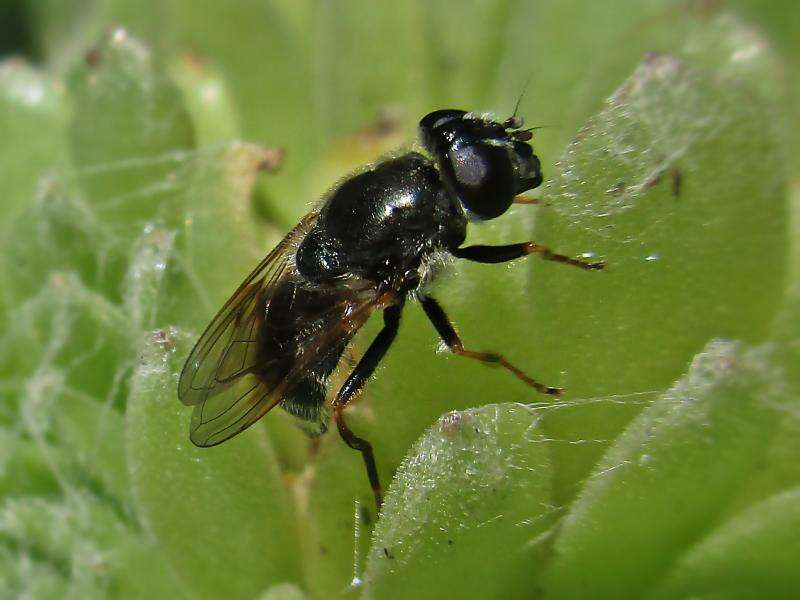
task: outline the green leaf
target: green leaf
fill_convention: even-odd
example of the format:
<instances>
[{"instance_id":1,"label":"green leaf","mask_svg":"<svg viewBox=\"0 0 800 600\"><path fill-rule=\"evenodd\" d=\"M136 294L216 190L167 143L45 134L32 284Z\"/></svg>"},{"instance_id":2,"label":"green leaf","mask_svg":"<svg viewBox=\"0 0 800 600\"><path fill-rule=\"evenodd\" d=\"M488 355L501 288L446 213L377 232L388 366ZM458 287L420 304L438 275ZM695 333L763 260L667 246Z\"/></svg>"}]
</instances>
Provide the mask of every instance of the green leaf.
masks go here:
<instances>
[{"instance_id":1,"label":"green leaf","mask_svg":"<svg viewBox=\"0 0 800 600\"><path fill-rule=\"evenodd\" d=\"M3 174L3 201L0 205L0 220L3 232L14 216L32 198L39 184L42 172L54 168L65 160L66 150L61 134L66 126L66 111L64 92L53 78L18 59L7 59L0 63L0 129L3 133L3 143L0 149L0 170Z\"/></svg>"},{"instance_id":2,"label":"green leaf","mask_svg":"<svg viewBox=\"0 0 800 600\"><path fill-rule=\"evenodd\" d=\"M187 589L199 597L250 598L268 585L299 580L299 556L289 497L283 486L275 455L263 429L258 428L236 438L228 444L210 450L193 447L188 439L188 413L176 400L177 375L189 346L187 337L173 332L163 332L147 341L134 378L127 414L127 445L133 488L139 515L158 540L165 556Z\"/></svg>"},{"instance_id":3,"label":"green leaf","mask_svg":"<svg viewBox=\"0 0 800 600\"><path fill-rule=\"evenodd\" d=\"M177 224L181 210L174 172L194 144L194 129L178 90L154 64L149 50L122 28L115 28L101 42L87 53L84 64L71 75L70 89L77 107L69 129L71 155L89 204L101 222L107 223L122 244L139 235L147 220L161 220L172 225Z\"/></svg>"},{"instance_id":4,"label":"green leaf","mask_svg":"<svg viewBox=\"0 0 800 600\"><path fill-rule=\"evenodd\" d=\"M521 596L628 595L729 597L760 589L778 597L796 587L793 501L797 487L798 303L797 201L790 204L786 185L797 178L796 46L789 3L728 3L511 1L388 5L238 0L225 3L100 0L91 3L13 0L26 51L36 68L14 60L0 65L0 122L7 148L3 153L2 326L0 333L0 588L31 597L248 597ZM567 398L550 404L505 372L436 353L437 335L413 302L406 309L398 341L347 417L352 428L373 443L388 502L377 522L361 458L332 433L311 445L278 409L225 447L200 451L187 445L189 412L174 396L178 369L201 329L247 273L327 188L354 168L411 143L415 122L428 110L450 106L510 114L516 100L533 133L546 178L543 207L516 207L502 218L470 229L470 242L499 244L534 239L565 253L593 252L609 261L607 273L587 273L532 258L514 266L456 265L435 290L469 348L494 348L541 381L567 386ZM354 341L356 359L381 326L377 317ZM285 150L281 172L258 176Z\"/></svg>"},{"instance_id":5,"label":"green leaf","mask_svg":"<svg viewBox=\"0 0 800 600\"><path fill-rule=\"evenodd\" d=\"M170 75L179 87L195 128L198 147L218 142L226 142L239 136L240 128L234 102L223 76L215 66L196 54L186 53L174 60L170 67Z\"/></svg>"},{"instance_id":6,"label":"green leaf","mask_svg":"<svg viewBox=\"0 0 800 600\"><path fill-rule=\"evenodd\" d=\"M16 547L19 558L15 561L6 553L0 559L6 574L4 590L15 596L33 595L37 597L58 598L65 594L85 598L104 598L107 594L119 597L140 597L153 594L162 597L182 597L156 553L103 502L89 494L75 490L63 500L55 501L32 497L24 497L6 500L0 511L0 538L7 547Z\"/></svg>"},{"instance_id":7,"label":"green leaf","mask_svg":"<svg viewBox=\"0 0 800 600\"><path fill-rule=\"evenodd\" d=\"M758 596L790 597L797 588L798 580L795 569L800 553L800 547L797 532L800 528L800 504L798 500L799 488L793 488L769 498L739 513L707 536L676 564L668 577L650 597L657 598L672 598L690 595L713 595L730 598L742 598Z\"/></svg>"},{"instance_id":8,"label":"green leaf","mask_svg":"<svg viewBox=\"0 0 800 600\"><path fill-rule=\"evenodd\" d=\"M27 410L25 427L34 431L48 431L54 415L58 415L61 401L68 402L68 395L88 396L111 409L120 409L124 403L121 381L128 369L133 343L124 314L103 297L89 290L73 274L56 272L44 276L41 290L15 307L14 322L6 327L0 349L0 363L10 399L19 394L19 408ZM7 404L11 416L19 416L14 405Z\"/></svg>"},{"instance_id":9,"label":"green leaf","mask_svg":"<svg viewBox=\"0 0 800 600\"><path fill-rule=\"evenodd\" d=\"M416 444L398 470L386 499L380 520L376 526L365 572L364 597L422 598L461 597L522 597L534 586L537 579L538 537L547 534L556 514L550 505L552 469L543 433L538 429L539 413L524 405L500 404L446 415Z\"/></svg>"},{"instance_id":10,"label":"green leaf","mask_svg":"<svg viewBox=\"0 0 800 600\"><path fill-rule=\"evenodd\" d=\"M735 515L740 508L736 495L747 492L749 480L770 465L768 447L783 423L796 428L797 417L788 411L795 399L786 394L782 379L765 349L744 351L731 342L715 342L696 358L689 373L635 419L596 466L562 523L553 551L554 557L545 581L545 592L559 598L591 593L605 598L624 593L641 596L652 589L679 557L711 531ZM794 485L800 478L798 469L783 485Z\"/></svg>"},{"instance_id":11,"label":"green leaf","mask_svg":"<svg viewBox=\"0 0 800 600\"><path fill-rule=\"evenodd\" d=\"M0 432L0 457L0 497L6 498L18 495L52 495L58 491L58 482L54 476L47 458L57 456L57 453L49 449L45 452L41 452L41 446L17 433L13 433L4 427Z\"/></svg>"},{"instance_id":12,"label":"green leaf","mask_svg":"<svg viewBox=\"0 0 800 600\"><path fill-rule=\"evenodd\" d=\"M546 276L546 285L538 284L533 310L540 327L536 356L545 374L570 369L563 384L578 395L635 392L662 388L683 369L689 357L713 337L763 341L780 306L787 266L786 197L780 150L767 100L761 100L749 79L710 74L671 57L657 56L649 58L609 100L606 108L592 119L568 148L545 197L553 208L538 215L535 226L539 239L571 254L590 251L606 258L609 271L591 279L547 265L533 266L532 282ZM622 423L588 411L574 419L556 420L549 425L555 437L590 431L596 437L614 436ZM587 449L586 460L559 461L558 472L568 486L597 459L597 454ZM741 156L759 156L759 160L742 172ZM547 323L559 323L558 329L543 327Z\"/></svg>"},{"instance_id":13,"label":"green leaf","mask_svg":"<svg viewBox=\"0 0 800 600\"><path fill-rule=\"evenodd\" d=\"M270 588L259 596L257 600L305 600L306 596L298 586L291 584L280 584Z\"/></svg>"}]
</instances>

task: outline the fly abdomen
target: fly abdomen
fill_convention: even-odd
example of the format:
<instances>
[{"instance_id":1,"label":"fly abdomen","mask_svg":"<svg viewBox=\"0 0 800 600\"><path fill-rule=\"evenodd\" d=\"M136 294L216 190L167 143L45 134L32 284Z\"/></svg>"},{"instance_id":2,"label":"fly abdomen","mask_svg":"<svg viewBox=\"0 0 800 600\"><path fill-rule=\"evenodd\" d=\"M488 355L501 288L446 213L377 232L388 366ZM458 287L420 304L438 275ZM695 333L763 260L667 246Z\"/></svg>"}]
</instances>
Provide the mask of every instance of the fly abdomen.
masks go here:
<instances>
[{"instance_id":1,"label":"fly abdomen","mask_svg":"<svg viewBox=\"0 0 800 600\"><path fill-rule=\"evenodd\" d=\"M330 352L325 359L316 364L314 368L305 373L299 381L285 392L280 404L283 409L299 419L304 430L310 435L315 436L324 433L327 429L329 413L326 403L327 387L328 378L337 365L345 348L346 344L342 344Z\"/></svg>"}]
</instances>

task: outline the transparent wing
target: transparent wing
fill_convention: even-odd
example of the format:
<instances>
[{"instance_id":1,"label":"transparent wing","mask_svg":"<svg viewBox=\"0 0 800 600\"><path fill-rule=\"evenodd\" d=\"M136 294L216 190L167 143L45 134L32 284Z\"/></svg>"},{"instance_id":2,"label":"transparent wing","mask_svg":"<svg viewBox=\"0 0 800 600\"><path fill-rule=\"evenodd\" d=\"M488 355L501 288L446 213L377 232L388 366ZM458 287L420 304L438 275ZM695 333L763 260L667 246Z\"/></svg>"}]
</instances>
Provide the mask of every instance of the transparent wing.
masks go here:
<instances>
[{"instance_id":1,"label":"transparent wing","mask_svg":"<svg viewBox=\"0 0 800 600\"><path fill-rule=\"evenodd\" d=\"M311 213L265 258L237 290L208 326L189 356L180 377L177 395L184 404L194 406L190 438L197 446L211 446L219 444L249 427L281 401L283 394L349 340L375 310L389 304L393 296L387 293L382 294L367 282L351 282L338 288L317 289L305 282L290 263L291 253L316 220L317 214ZM281 341L270 347L276 336Z\"/></svg>"},{"instance_id":2,"label":"transparent wing","mask_svg":"<svg viewBox=\"0 0 800 600\"><path fill-rule=\"evenodd\" d=\"M286 272L290 256L297 243L314 223L318 213L310 213L269 253L240 286L210 323L192 350L181 373L178 388L178 397L184 404L195 406L191 430L191 441L200 446L215 445L239 432L257 420L277 403L270 385L253 374L257 364L257 333L263 324L271 290Z\"/></svg>"}]
</instances>

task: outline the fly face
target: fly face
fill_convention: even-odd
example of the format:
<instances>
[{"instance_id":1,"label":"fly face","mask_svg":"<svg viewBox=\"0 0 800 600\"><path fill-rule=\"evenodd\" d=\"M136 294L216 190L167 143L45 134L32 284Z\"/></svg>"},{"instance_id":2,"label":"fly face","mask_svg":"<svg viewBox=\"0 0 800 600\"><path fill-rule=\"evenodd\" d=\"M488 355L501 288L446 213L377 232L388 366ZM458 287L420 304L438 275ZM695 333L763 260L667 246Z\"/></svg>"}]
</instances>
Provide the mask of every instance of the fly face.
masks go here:
<instances>
[{"instance_id":1,"label":"fly face","mask_svg":"<svg viewBox=\"0 0 800 600\"><path fill-rule=\"evenodd\" d=\"M532 136L530 131L520 129L524 123L520 117L513 117L501 123L464 111L448 109L431 112L421 120L419 125L421 141L428 151L433 154L446 185L470 213L481 219L495 218L506 212L513 202L516 195L539 186L542 182L541 165L529 142Z\"/></svg>"},{"instance_id":2,"label":"fly face","mask_svg":"<svg viewBox=\"0 0 800 600\"><path fill-rule=\"evenodd\" d=\"M428 292L426 266L442 254L482 263L500 263L531 255L591 270L604 268L603 262L588 262L558 254L533 241L496 246L463 246L467 225L465 212L486 220L503 214L513 202L535 203L515 196L542 183L540 164L529 142L532 136L517 116L500 123L462 110L448 109L431 112L420 121L421 138L432 158L413 152L379 162L343 181L258 265L209 324L188 357L179 379L178 396L183 403L194 407L189 438L198 446L213 446L239 434L278 404L307 423L314 434L324 432L331 412L342 440L362 455L378 509L383 497L371 444L348 428L343 410L368 381L396 337L407 296L414 295L446 346L455 354L504 369L540 393L558 395L561 389L539 383L498 353L467 350L440 304ZM341 363L351 339L375 311L383 311L383 327L354 367L346 364L346 380L331 401L326 401L330 375Z\"/></svg>"}]
</instances>

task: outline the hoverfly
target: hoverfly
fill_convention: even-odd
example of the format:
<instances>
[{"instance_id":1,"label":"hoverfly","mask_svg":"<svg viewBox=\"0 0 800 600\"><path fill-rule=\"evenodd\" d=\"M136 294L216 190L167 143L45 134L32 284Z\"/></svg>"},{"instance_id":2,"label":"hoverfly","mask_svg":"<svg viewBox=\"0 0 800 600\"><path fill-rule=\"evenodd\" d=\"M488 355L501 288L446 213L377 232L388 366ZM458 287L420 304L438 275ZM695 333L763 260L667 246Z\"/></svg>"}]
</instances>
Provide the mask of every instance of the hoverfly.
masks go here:
<instances>
[{"instance_id":1,"label":"hoverfly","mask_svg":"<svg viewBox=\"0 0 800 600\"><path fill-rule=\"evenodd\" d=\"M438 252L481 263L502 263L532 254L587 269L603 269L604 263L568 258L532 241L499 246L463 246L468 222L492 219L504 214L513 203L535 203L517 195L542 184L541 165L530 144L531 130L522 129L522 119L514 116L502 122L462 110L449 109L433 111L419 122L420 140L430 157L415 151L377 162L343 181L328 194L317 209L308 214L250 274L207 327L190 354L180 376L178 395L183 404L194 406L190 438L198 447L216 446L248 428L276 405L325 431L330 412L345 443L362 454L378 510L383 497L371 444L348 429L343 409L363 387L395 339L406 299L414 295L447 347L456 354L502 367L541 393L558 395L562 390L539 383L496 353L466 350L442 307L427 291L430 258ZM355 334L376 310L382 310L384 325L330 403L326 403L327 382Z\"/></svg>"}]
</instances>

